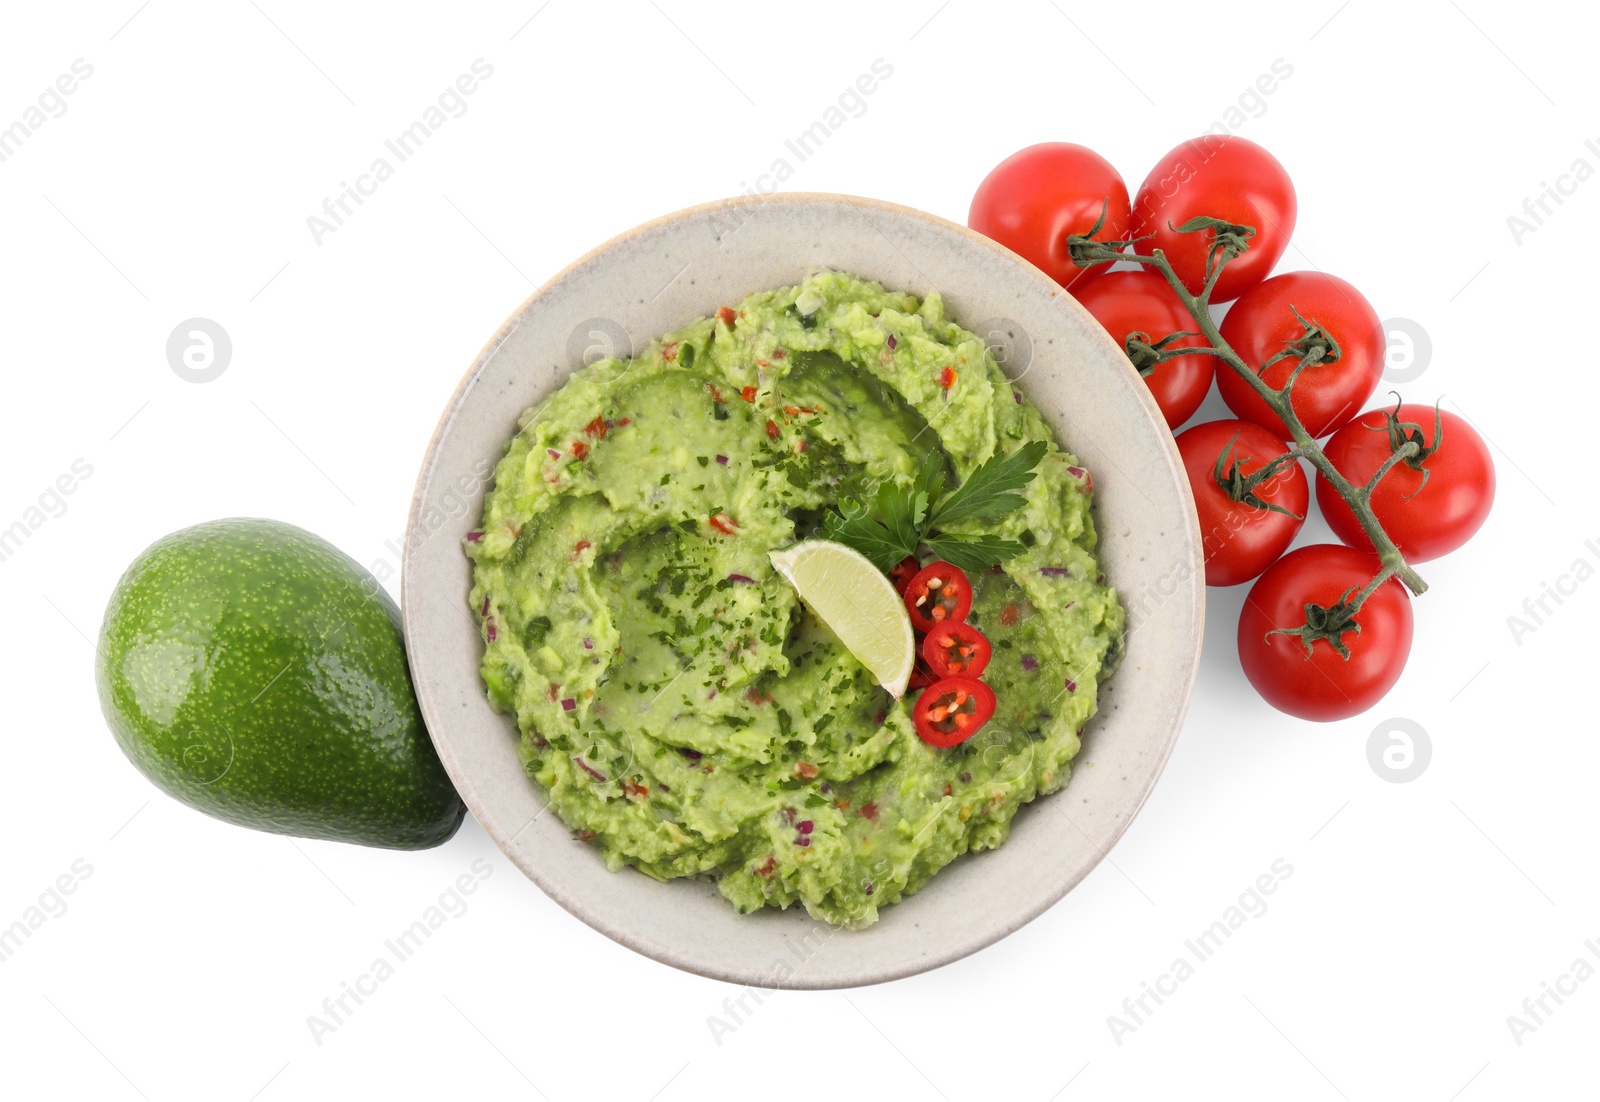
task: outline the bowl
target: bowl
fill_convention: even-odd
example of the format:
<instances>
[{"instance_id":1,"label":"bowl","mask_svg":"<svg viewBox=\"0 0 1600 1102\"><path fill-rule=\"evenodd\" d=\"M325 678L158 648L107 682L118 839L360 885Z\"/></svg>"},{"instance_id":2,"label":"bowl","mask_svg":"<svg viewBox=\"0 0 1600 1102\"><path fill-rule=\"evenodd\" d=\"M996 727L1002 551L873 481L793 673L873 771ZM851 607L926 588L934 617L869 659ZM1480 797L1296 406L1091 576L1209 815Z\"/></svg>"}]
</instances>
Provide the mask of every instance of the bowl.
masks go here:
<instances>
[{"instance_id":1,"label":"bowl","mask_svg":"<svg viewBox=\"0 0 1600 1102\"><path fill-rule=\"evenodd\" d=\"M762 988L838 988L886 981L937 967L991 944L1048 909L1095 867L1127 828L1157 781L1181 728L1197 672L1203 627L1203 557L1191 493L1170 432L1147 388L1114 341L1058 284L1010 251L957 224L909 208L843 194L751 195L692 208L644 224L582 257L530 296L480 352L449 402L425 455L410 511L402 573L404 631L420 707L440 756L468 808L507 857L559 904L594 929L651 958L701 975ZM575 370L599 353L627 356L650 339L757 291L797 283L814 267L832 267L920 296L937 289L957 322L990 338L997 360L1094 476L1101 560L1129 611L1124 659L1107 683L1066 789L1022 808L1003 847L957 858L919 892L890 907L865 931L840 930L810 918L800 907L739 916L711 883L688 880L661 883L631 869L610 873L594 848L574 840L518 763L514 720L491 710L477 669L483 648L468 602L472 571L461 544L481 515L483 494L521 412L559 388Z\"/></svg>"}]
</instances>

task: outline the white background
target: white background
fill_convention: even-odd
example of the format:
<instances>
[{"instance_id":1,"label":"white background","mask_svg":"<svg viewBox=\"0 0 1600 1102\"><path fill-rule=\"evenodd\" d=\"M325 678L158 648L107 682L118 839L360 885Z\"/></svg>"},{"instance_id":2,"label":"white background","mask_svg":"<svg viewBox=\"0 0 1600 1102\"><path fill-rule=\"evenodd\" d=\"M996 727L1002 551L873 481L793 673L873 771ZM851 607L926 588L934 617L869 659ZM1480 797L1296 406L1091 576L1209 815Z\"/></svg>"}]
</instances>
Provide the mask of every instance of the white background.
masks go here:
<instances>
[{"instance_id":1,"label":"white background","mask_svg":"<svg viewBox=\"0 0 1600 1102\"><path fill-rule=\"evenodd\" d=\"M1506 620L1600 547L1587 414L1596 398L1592 272L1600 183L1587 181L1519 242L1505 221L1580 158L1600 169L1590 24L1572 7L1435 2L1118 6L1070 2L753 5L516 3L351 7L282 0L8 6L0 36L0 127L83 57L94 73L0 168L0 345L4 385L0 528L19 518L80 457L94 472L0 569L0 660L7 686L0 928L21 917L79 859L92 871L0 969L0 1092L10 1097L255 1099L458 1096L655 1099L744 1097L1454 1099L1590 1096L1600 982L1585 982L1519 1044L1506 1023L1600 938L1592 687L1600 582L1587 581L1519 640ZM1212 591L1204 667L1187 726L1155 796L1108 860L1053 910L995 947L928 975L851 993L780 993L718 1038L707 1023L738 990L654 964L588 930L520 876L471 821L441 849L401 854L252 833L204 818L158 793L117 752L92 690L92 638L117 575L141 548L169 530L222 515L262 515L302 524L391 573L417 465L442 404L483 342L532 289L582 252L647 218L747 189L783 155L795 170L786 187L879 196L963 221L971 191L993 162L1034 140L1078 140L1111 158L1134 188L1159 154L1218 123L1278 57L1294 72L1235 129L1275 151L1298 185L1301 219L1283 268L1320 267L1356 282L1383 317L1411 319L1429 335L1433 355L1406 398L1447 401L1492 440L1501 489L1490 523L1468 549L1428 566L1410 667L1394 692L1368 715L1320 727L1275 714L1244 683L1232 644L1242 590ZM337 231L315 242L306 221L480 57L493 77ZM480 858L493 871L459 914L318 1045L306 1022ZM1280 857L1294 873L1218 953L1118 1044L1107 1023ZM168 368L164 344L177 323L199 315L225 326L235 351L221 378L198 386ZM880 57L894 69L866 106L803 165L783 148ZM1418 780L1393 784L1368 764L1368 738L1392 716L1428 731L1433 759Z\"/></svg>"}]
</instances>

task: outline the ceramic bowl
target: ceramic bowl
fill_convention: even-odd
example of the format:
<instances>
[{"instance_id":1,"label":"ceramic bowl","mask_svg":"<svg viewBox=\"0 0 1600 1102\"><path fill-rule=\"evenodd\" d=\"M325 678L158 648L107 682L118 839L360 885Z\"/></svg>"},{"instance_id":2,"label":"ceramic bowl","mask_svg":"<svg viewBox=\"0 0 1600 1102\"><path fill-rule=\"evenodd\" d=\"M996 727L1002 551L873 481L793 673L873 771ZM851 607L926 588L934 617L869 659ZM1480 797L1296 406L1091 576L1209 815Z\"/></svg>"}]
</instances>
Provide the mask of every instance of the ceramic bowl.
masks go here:
<instances>
[{"instance_id":1,"label":"ceramic bowl","mask_svg":"<svg viewBox=\"0 0 1600 1102\"><path fill-rule=\"evenodd\" d=\"M964 227L909 208L844 195L786 194L738 198L685 210L642 225L587 254L534 293L487 343L454 393L427 450L411 506L403 566L404 628L420 706L441 758L471 812L512 862L568 911L604 934L649 957L705 976L761 987L834 988L881 982L934 968L993 943L1048 909L1102 860L1151 793L1182 726L1200 657L1204 595L1201 543L1190 492L1172 437L1147 389L1111 337L1051 279L1012 253ZM491 711L477 670L483 647L467 603L471 577L462 542L479 518L488 475L516 430L518 414L550 394L597 351L625 356L648 340L755 292L798 282L818 265L840 269L919 296L938 289L958 323L990 338L1004 369L1094 475L1102 568L1130 610L1125 658L1107 683L1066 789L1022 808L1002 848L958 858L918 893L884 910L878 923L862 931L834 930L797 908L740 916L708 882L660 883L632 870L609 872L592 846L575 841L518 764L513 720Z\"/></svg>"}]
</instances>

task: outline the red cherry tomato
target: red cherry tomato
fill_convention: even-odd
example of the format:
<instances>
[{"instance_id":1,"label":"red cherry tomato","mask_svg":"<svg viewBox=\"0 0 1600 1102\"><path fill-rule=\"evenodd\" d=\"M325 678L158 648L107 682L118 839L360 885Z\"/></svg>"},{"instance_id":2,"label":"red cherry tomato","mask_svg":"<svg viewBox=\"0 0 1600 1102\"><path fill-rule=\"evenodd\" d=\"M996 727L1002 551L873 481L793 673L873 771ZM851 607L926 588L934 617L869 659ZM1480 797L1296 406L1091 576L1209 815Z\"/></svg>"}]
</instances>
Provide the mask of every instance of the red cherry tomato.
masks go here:
<instances>
[{"instance_id":1,"label":"red cherry tomato","mask_svg":"<svg viewBox=\"0 0 1600 1102\"><path fill-rule=\"evenodd\" d=\"M996 695L984 682L969 677L946 677L921 692L913 708L913 724L918 734L931 745L942 748L952 747L971 737L993 715L996 705Z\"/></svg>"},{"instance_id":2,"label":"red cherry tomato","mask_svg":"<svg viewBox=\"0 0 1600 1102\"><path fill-rule=\"evenodd\" d=\"M1234 420L1203 423L1182 433L1175 439L1194 495L1206 557L1205 571L1207 586L1232 586L1255 578L1281 557L1303 525L1310 495L1306 476L1297 461L1253 487L1244 486L1245 479L1290 450L1277 436L1250 422ZM1226 488L1217 478L1218 460L1226 455L1222 466ZM1244 500L1234 500L1233 493L1242 491Z\"/></svg>"},{"instance_id":3,"label":"red cherry tomato","mask_svg":"<svg viewBox=\"0 0 1600 1102\"><path fill-rule=\"evenodd\" d=\"M979 629L969 623L957 622L939 625L927 633L922 643L922 655L930 672L937 678L961 676L978 678L988 666L992 652L990 641Z\"/></svg>"},{"instance_id":4,"label":"red cherry tomato","mask_svg":"<svg viewBox=\"0 0 1600 1102\"><path fill-rule=\"evenodd\" d=\"M1228 263L1209 299L1214 304L1226 303L1268 276L1287 246L1296 221L1297 203L1294 188L1283 166L1265 149L1243 138L1225 135L1208 135L1181 144L1160 160L1142 184L1133 203L1133 236L1149 238L1135 244L1136 251L1146 256L1161 248L1186 287L1197 294L1205 283L1208 253L1216 237L1212 230L1179 234L1175 228L1198 216L1209 216L1255 228L1246 251Z\"/></svg>"},{"instance_id":5,"label":"red cherry tomato","mask_svg":"<svg viewBox=\"0 0 1600 1102\"><path fill-rule=\"evenodd\" d=\"M1069 236L1089 233L1105 208L1106 220L1094 237L1098 240L1121 240L1127 238L1130 227L1128 189L1119 174L1104 158L1082 146L1059 141L1030 146L1010 156L987 175L974 194L967 225L1022 256L1066 288L1100 277L1110 265L1084 269L1073 264L1068 251Z\"/></svg>"},{"instance_id":6,"label":"red cherry tomato","mask_svg":"<svg viewBox=\"0 0 1600 1102\"><path fill-rule=\"evenodd\" d=\"M1110 272L1083 287L1074 287L1073 294L1122 347L1130 333L1143 332L1151 344L1177 332L1195 332L1193 320L1161 274L1147 270ZM1169 360L1154 367L1145 378L1170 428L1176 428L1192 416L1204 400L1210 388L1215 369L1214 358L1208 355L1190 355ZM1205 339L1197 335L1177 342L1175 347L1205 346Z\"/></svg>"},{"instance_id":7,"label":"red cherry tomato","mask_svg":"<svg viewBox=\"0 0 1600 1102\"><path fill-rule=\"evenodd\" d=\"M1250 683L1273 707L1300 718L1326 722L1366 711L1389 691L1401 674L1412 644L1413 621L1409 595L1400 582L1390 579L1369 597L1340 637L1350 656L1345 659L1325 638L1314 641L1309 652L1299 635L1270 633L1277 629L1297 630L1306 620L1308 602L1327 608L1337 604L1350 589L1364 587L1380 570L1376 554L1327 543L1294 549L1266 571L1250 590L1241 613L1237 639L1242 667Z\"/></svg>"},{"instance_id":8,"label":"red cherry tomato","mask_svg":"<svg viewBox=\"0 0 1600 1102\"><path fill-rule=\"evenodd\" d=\"M1294 411L1312 437L1321 437L1338 429L1358 413L1376 389L1384 364L1387 343L1380 319L1360 291L1344 280L1318 272L1293 272L1271 278L1246 292L1229 310L1220 327L1221 336L1270 386L1281 387L1300 361L1291 354L1262 371L1260 367L1306 333L1306 328L1294 314L1322 327L1340 348L1337 361L1309 366L1298 377L1291 392ZM1288 438L1287 428L1245 380L1225 366L1218 371L1218 391L1235 414Z\"/></svg>"},{"instance_id":9,"label":"red cherry tomato","mask_svg":"<svg viewBox=\"0 0 1600 1102\"><path fill-rule=\"evenodd\" d=\"M1493 503L1496 481L1493 461L1481 436L1461 417L1435 408L1417 404L1402 404L1391 410L1370 410L1334 434L1323 448L1330 462L1355 486L1364 486L1399 445L1411 438L1422 445L1421 460L1403 460L1391 468L1372 491L1370 506L1381 525L1409 562L1418 563L1444 555L1465 543L1482 525ZM1316 499L1335 536L1351 547L1370 550L1372 545L1349 507L1320 473L1316 481Z\"/></svg>"},{"instance_id":10,"label":"red cherry tomato","mask_svg":"<svg viewBox=\"0 0 1600 1102\"><path fill-rule=\"evenodd\" d=\"M966 574L949 562L935 561L919 570L908 583L903 598L914 628L922 632L930 631L939 624L965 621L972 605L972 589Z\"/></svg>"}]
</instances>

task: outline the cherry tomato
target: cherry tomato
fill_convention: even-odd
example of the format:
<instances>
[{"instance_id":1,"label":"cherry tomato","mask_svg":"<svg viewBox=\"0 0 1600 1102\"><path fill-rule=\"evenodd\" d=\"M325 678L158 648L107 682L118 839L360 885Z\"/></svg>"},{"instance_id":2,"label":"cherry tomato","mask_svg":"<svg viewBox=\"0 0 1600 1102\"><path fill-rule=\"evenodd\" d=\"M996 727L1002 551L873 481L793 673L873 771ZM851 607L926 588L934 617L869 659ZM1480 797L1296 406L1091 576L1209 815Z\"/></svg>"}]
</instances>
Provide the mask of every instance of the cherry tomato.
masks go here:
<instances>
[{"instance_id":1,"label":"cherry tomato","mask_svg":"<svg viewBox=\"0 0 1600 1102\"><path fill-rule=\"evenodd\" d=\"M1271 278L1246 292L1229 310L1220 327L1221 337L1272 387L1281 387L1301 361L1292 353L1261 371L1263 364L1306 336L1307 328L1295 315L1320 328L1337 344L1340 353L1334 362L1313 364L1302 371L1293 386L1292 403L1296 414L1312 437L1321 437L1338 429L1358 413L1376 389L1384 364L1387 343L1379 317L1361 293L1345 280L1318 272L1292 272ZM1218 391L1235 414L1288 438L1287 428L1246 381L1225 366L1218 371Z\"/></svg>"},{"instance_id":2,"label":"cherry tomato","mask_svg":"<svg viewBox=\"0 0 1600 1102\"><path fill-rule=\"evenodd\" d=\"M920 564L917 558L913 556L907 556L889 570L888 576L895 588L897 593L903 598L907 584L920 568Z\"/></svg>"},{"instance_id":3,"label":"cherry tomato","mask_svg":"<svg viewBox=\"0 0 1600 1102\"><path fill-rule=\"evenodd\" d=\"M1306 622L1308 604L1332 608L1352 589L1359 590L1378 574L1379 564L1376 554L1327 543L1295 549L1269 568L1251 588L1242 611L1237 635L1242 668L1252 685L1273 707L1300 718L1326 722L1366 711L1389 691L1401 674L1411 648L1413 623L1409 595L1401 583L1391 578L1370 596L1339 636L1349 655L1344 658L1327 639L1317 639L1308 650L1299 634L1269 634L1280 628L1292 632Z\"/></svg>"},{"instance_id":4,"label":"cherry tomato","mask_svg":"<svg viewBox=\"0 0 1600 1102\"><path fill-rule=\"evenodd\" d=\"M995 693L984 683L972 677L948 677L937 681L919 696L913 707L913 724L918 734L931 745L942 748L952 747L971 737L993 715L996 705Z\"/></svg>"},{"instance_id":5,"label":"cherry tomato","mask_svg":"<svg viewBox=\"0 0 1600 1102\"><path fill-rule=\"evenodd\" d=\"M1323 450L1338 471L1355 486L1363 486L1398 447L1411 440L1422 445L1421 458L1405 459L1392 467L1374 489L1369 502L1376 518L1410 563L1416 563L1439 557L1461 546L1481 527L1493 503L1496 481L1493 462L1481 436L1461 417L1420 404L1401 404L1390 410L1370 410L1332 435ZM1316 499L1335 536L1351 547L1370 550L1372 545L1349 507L1320 473L1316 480Z\"/></svg>"},{"instance_id":6,"label":"cherry tomato","mask_svg":"<svg viewBox=\"0 0 1600 1102\"><path fill-rule=\"evenodd\" d=\"M929 632L938 624L964 621L970 611L972 600L972 589L966 574L949 562L935 561L919 570L908 583L903 598L914 628L922 632Z\"/></svg>"},{"instance_id":7,"label":"cherry tomato","mask_svg":"<svg viewBox=\"0 0 1600 1102\"><path fill-rule=\"evenodd\" d=\"M1177 332L1195 332L1193 320L1163 276L1151 270L1109 272L1083 287L1074 287L1074 295L1122 347L1130 333L1144 333L1151 344ZM1215 369L1214 358L1208 355L1186 355L1156 365L1145 378L1170 428L1175 428L1189 419L1201 405L1210 389ZM1176 342L1173 347L1190 347L1207 344L1199 335Z\"/></svg>"},{"instance_id":8,"label":"cherry tomato","mask_svg":"<svg viewBox=\"0 0 1600 1102\"><path fill-rule=\"evenodd\" d=\"M1181 144L1161 159L1142 183L1133 203L1133 236L1149 238L1134 245L1137 252L1146 256L1161 248L1186 287L1198 294L1205 282L1208 253L1216 237L1213 230L1178 234L1175 228L1197 216L1210 216L1255 229L1245 252L1229 262L1212 291L1212 304L1226 303L1268 276L1287 246L1296 221L1297 203L1294 188L1283 166L1261 146L1237 136L1208 135Z\"/></svg>"},{"instance_id":9,"label":"cherry tomato","mask_svg":"<svg viewBox=\"0 0 1600 1102\"><path fill-rule=\"evenodd\" d=\"M1097 240L1121 240L1127 238L1130 226L1128 189L1117 171L1103 158L1085 147L1062 141L1032 145L1010 156L987 175L974 194L967 225L1022 256L1066 288L1085 283L1104 274L1109 264L1087 269L1074 266L1068 251L1068 237L1074 234L1088 234L1105 209L1106 221L1094 235Z\"/></svg>"},{"instance_id":10,"label":"cherry tomato","mask_svg":"<svg viewBox=\"0 0 1600 1102\"><path fill-rule=\"evenodd\" d=\"M1193 492L1206 555L1205 573L1207 586L1232 586L1255 578L1281 557L1303 525L1310 495L1307 479L1298 462L1292 462L1253 487L1247 478L1290 450L1282 441L1262 427L1243 420L1206 422L1179 434L1176 441ZM1223 474L1219 483L1219 459Z\"/></svg>"},{"instance_id":11,"label":"cherry tomato","mask_svg":"<svg viewBox=\"0 0 1600 1102\"><path fill-rule=\"evenodd\" d=\"M969 623L958 622L939 625L928 632L922 644L922 655L930 672L937 678L961 676L976 677L981 675L989 663L992 652L990 641L979 629Z\"/></svg>"}]
</instances>

